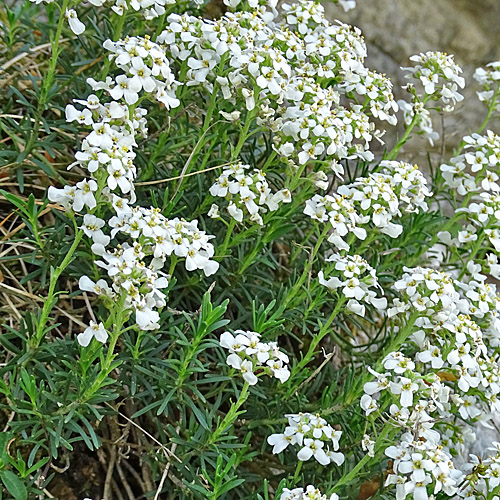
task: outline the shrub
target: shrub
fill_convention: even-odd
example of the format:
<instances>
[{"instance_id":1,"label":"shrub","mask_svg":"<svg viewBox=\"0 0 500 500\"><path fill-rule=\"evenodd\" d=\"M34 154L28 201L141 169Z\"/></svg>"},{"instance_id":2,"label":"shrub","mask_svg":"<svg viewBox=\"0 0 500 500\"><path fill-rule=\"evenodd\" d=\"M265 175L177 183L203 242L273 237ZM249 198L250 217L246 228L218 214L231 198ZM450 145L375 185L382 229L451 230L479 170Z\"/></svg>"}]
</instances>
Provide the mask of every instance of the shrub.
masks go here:
<instances>
[{"instance_id":1,"label":"shrub","mask_svg":"<svg viewBox=\"0 0 500 500\"><path fill-rule=\"evenodd\" d=\"M407 100L395 102L389 78L365 67L366 46L358 28L326 20L321 4L304 0L290 5L259 1L176 2L161 0L46 0L2 9L3 82L2 115L3 204L11 211L3 218L2 289L5 299L0 388L3 432L0 438L0 478L7 498L141 498L354 499L497 499L500 492L500 443L481 458L467 455L480 425L494 426L500 407L500 301L494 280L500 279L500 189L498 173L500 138L485 127L499 114L500 62L476 71L480 98L488 108L479 132L466 136L448 161L422 169L406 161L400 150L413 134L423 134L432 144L440 138L432 127L432 113L450 113L462 99L463 77L452 55L432 51L409 58ZM396 143L376 157L371 144L399 122L402 130ZM354 8L354 0L338 0L343 9Z\"/></svg>"}]
</instances>

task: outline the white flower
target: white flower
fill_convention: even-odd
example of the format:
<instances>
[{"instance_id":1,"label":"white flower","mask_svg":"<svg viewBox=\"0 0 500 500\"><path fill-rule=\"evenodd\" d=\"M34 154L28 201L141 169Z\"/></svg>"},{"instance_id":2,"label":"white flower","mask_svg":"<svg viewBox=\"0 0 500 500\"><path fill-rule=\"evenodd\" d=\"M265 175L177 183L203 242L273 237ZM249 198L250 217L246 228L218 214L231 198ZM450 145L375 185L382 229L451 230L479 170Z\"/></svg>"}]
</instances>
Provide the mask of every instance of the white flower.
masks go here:
<instances>
[{"instance_id":1,"label":"white flower","mask_svg":"<svg viewBox=\"0 0 500 500\"><path fill-rule=\"evenodd\" d=\"M225 111L220 111L220 114L227 120L231 122L236 122L240 120L240 115L241 115L240 111L235 110L230 113L224 112Z\"/></svg>"},{"instance_id":2,"label":"white flower","mask_svg":"<svg viewBox=\"0 0 500 500\"><path fill-rule=\"evenodd\" d=\"M123 97L126 103L129 105L135 104L138 101L139 97L138 93L141 89L141 85L138 79L133 79L129 78L125 75L118 75L115 80L116 84L113 88L108 91L113 99L118 100Z\"/></svg>"},{"instance_id":3,"label":"white flower","mask_svg":"<svg viewBox=\"0 0 500 500\"><path fill-rule=\"evenodd\" d=\"M239 208L233 203L232 202L228 205L227 209L230 215L238 222L242 222L243 218L243 211Z\"/></svg>"},{"instance_id":4,"label":"white flower","mask_svg":"<svg viewBox=\"0 0 500 500\"><path fill-rule=\"evenodd\" d=\"M431 363L432 368L437 369L441 368L445 364L440 350L438 347L429 345L428 349L417 353L416 356L418 360L424 363Z\"/></svg>"},{"instance_id":5,"label":"white flower","mask_svg":"<svg viewBox=\"0 0 500 500\"><path fill-rule=\"evenodd\" d=\"M330 462L330 460L323 449L325 442L314 439L304 439L304 447L298 452L297 457L300 461L305 461L309 460L312 456L322 465L328 465Z\"/></svg>"},{"instance_id":6,"label":"white flower","mask_svg":"<svg viewBox=\"0 0 500 500\"><path fill-rule=\"evenodd\" d=\"M145 330L154 330L160 327L159 323L160 317L158 312L148 305L148 301L144 300L140 300L135 302L134 306L135 310L136 322L140 329Z\"/></svg>"},{"instance_id":7,"label":"white flower","mask_svg":"<svg viewBox=\"0 0 500 500\"><path fill-rule=\"evenodd\" d=\"M232 353L227 359L227 363L236 369L240 369L241 360L246 359L254 366L261 367L265 362L267 367L265 373L274 377L284 383L290 376L290 372L286 364L289 360L288 356L280 350L276 342L265 343L260 340L260 334L250 331L236 330L234 335L229 332L224 332L220 338L220 345Z\"/></svg>"},{"instance_id":8,"label":"white flower","mask_svg":"<svg viewBox=\"0 0 500 500\"><path fill-rule=\"evenodd\" d=\"M93 215L85 214L84 219L83 225L81 228L87 236L93 239L95 243L99 243L105 246L109 243L109 237L105 235L101 229L105 224L104 220L100 219Z\"/></svg>"},{"instance_id":9,"label":"white flower","mask_svg":"<svg viewBox=\"0 0 500 500\"><path fill-rule=\"evenodd\" d=\"M360 405L361 407L365 412L367 416L371 413L377 411L379 407L375 400L369 395L365 394L361 397L360 401Z\"/></svg>"},{"instance_id":10,"label":"white flower","mask_svg":"<svg viewBox=\"0 0 500 500\"><path fill-rule=\"evenodd\" d=\"M258 379L253 372L253 366L252 362L248 360L244 360L237 354L230 354L227 359L227 364L232 367L242 372L244 380L250 385L255 385L258 381Z\"/></svg>"},{"instance_id":11,"label":"white flower","mask_svg":"<svg viewBox=\"0 0 500 500\"><path fill-rule=\"evenodd\" d=\"M90 344L91 340L94 338L100 342L105 343L108 337L108 334L102 323L96 323L90 320L90 326L85 329L83 333L78 334L77 337L78 342L81 346L86 347Z\"/></svg>"},{"instance_id":12,"label":"white flower","mask_svg":"<svg viewBox=\"0 0 500 500\"><path fill-rule=\"evenodd\" d=\"M270 369L273 376L280 380L281 383L285 383L290 377L290 372L287 366L280 360L268 360L267 365Z\"/></svg>"},{"instance_id":13,"label":"white flower","mask_svg":"<svg viewBox=\"0 0 500 500\"><path fill-rule=\"evenodd\" d=\"M97 204L94 196L94 192L97 191L97 183L92 179L88 181L85 178L84 180L76 184L77 190L75 190L75 194L74 198L73 209L77 212L81 211L85 205L91 210L95 208Z\"/></svg>"},{"instance_id":14,"label":"white flower","mask_svg":"<svg viewBox=\"0 0 500 500\"><path fill-rule=\"evenodd\" d=\"M92 116L92 112L88 109L84 109L81 111L77 109L72 105L68 104L65 109L66 121L71 122L75 120L82 124L88 125L92 125L93 121Z\"/></svg>"},{"instance_id":15,"label":"white flower","mask_svg":"<svg viewBox=\"0 0 500 500\"><path fill-rule=\"evenodd\" d=\"M307 143L302 146L303 150L299 153L298 157L300 165L307 163L311 159L315 159L322 154L325 148L324 144L321 142L319 142L314 145Z\"/></svg>"},{"instance_id":16,"label":"white flower","mask_svg":"<svg viewBox=\"0 0 500 500\"><path fill-rule=\"evenodd\" d=\"M413 402L413 395L418 389L418 385L409 379L405 377L401 377L398 383L390 382L390 389L393 394L400 394L400 404L404 407L408 407L412 406Z\"/></svg>"},{"instance_id":17,"label":"white flower","mask_svg":"<svg viewBox=\"0 0 500 500\"><path fill-rule=\"evenodd\" d=\"M82 34L85 30L85 24L83 23L78 19L76 11L72 9L67 9L65 13L66 17L68 20L71 30L77 35L78 35Z\"/></svg>"},{"instance_id":18,"label":"white flower","mask_svg":"<svg viewBox=\"0 0 500 500\"><path fill-rule=\"evenodd\" d=\"M80 290L85 291L96 293L98 295L105 295L112 296L113 293L107 282L105 280L101 279L96 282L92 281L89 277L84 275L80 277L79 282L79 286Z\"/></svg>"},{"instance_id":19,"label":"white flower","mask_svg":"<svg viewBox=\"0 0 500 500\"><path fill-rule=\"evenodd\" d=\"M285 434L273 434L267 437L267 442L273 447L272 454L278 454L285 450L288 446L290 444L294 441L293 432L290 428L290 430L285 430Z\"/></svg>"},{"instance_id":20,"label":"white flower","mask_svg":"<svg viewBox=\"0 0 500 500\"><path fill-rule=\"evenodd\" d=\"M375 453L374 446L375 448L375 441L370 438L366 433L363 437L362 443L362 447L363 451L366 451L368 456L373 457L374 457Z\"/></svg>"},{"instance_id":21,"label":"white flower","mask_svg":"<svg viewBox=\"0 0 500 500\"><path fill-rule=\"evenodd\" d=\"M221 335L220 339L220 343L221 347L228 349L232 352L237 352L244 351L248 343L248 338L243 332L238 331L234 332L237 333L236 337L229 332L225 332Z\"/></svg>"},{"instance_id":22,"label":"white flower","mask_svg":"<svg viewBox=\"0 0 500 500\"><path fill-rule=\"evenodd\" d=\"M142 60L135 62L129 70L130 74L133 75L128 82L128 87L131 89L138 89L137 92L138 92L142 89L146 92L150 93L156 89L156 79L151 76L152 73L150 69L146 66Z\"/></svg>"},{"instance_id":23,"label":"white flower","mask_svg":"<svg viewBox=\"0 0 500 500\"><path fill-rule=\"evenodd\" d=\"M385 358L383 362L385 369L393 371L397 374L402 374L408 370L413 371L415 367L414 362L410 359L405 357L402 353L398 352L390 352Z\"/></svg>"}]
</instances>

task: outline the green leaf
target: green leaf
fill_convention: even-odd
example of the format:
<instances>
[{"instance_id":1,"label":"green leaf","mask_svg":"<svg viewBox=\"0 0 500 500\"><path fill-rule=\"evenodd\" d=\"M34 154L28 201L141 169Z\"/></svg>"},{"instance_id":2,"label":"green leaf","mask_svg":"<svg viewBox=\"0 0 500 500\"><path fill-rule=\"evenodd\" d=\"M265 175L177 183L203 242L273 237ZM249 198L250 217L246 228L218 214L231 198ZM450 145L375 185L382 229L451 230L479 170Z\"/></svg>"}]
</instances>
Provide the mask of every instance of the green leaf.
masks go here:
<instances>
[{"instance_id":1,"label":"green leaf","mask_svg":"<svg viewBox=\"0 0 500 500\"><path fill-rule=\"evenodd\" d=\"M9 493L13 496L15 500L27 500L28 496L27 488L21 479L15 474L11 471L7 470L0 470L0 477L2 482Z\"/></svg>"},{"instance_id":2,"label":"green leaf","mask_svg":"<svg viewBox=\"0 0 500 500\"><path fill-rule=\"evenodd\" d=\"M6 199L20 210L27 216L29 216L29 212L27 208L27 203L23 199L18 197L15 195L4 190L0 190L0 194L2 194Z\"/></svg>"},{"instance_id":3,"label":"green leaf","mask_svg":"<svg viewBox=\"0 0 500 500\"><path fill-rule=\"evenodd\" d=\"M9 463L9 456L7 451L7 447L8 443L12 436L12 433L8 432L3 432L1 433L0 434L0 460L2 463L0 465L4 465L4 466Z\"/></svg>"},{"instance_id":4,"label":"green leaf","mask_svg":"<svg viewBox=\"0 0 500 500\"><path fill-rule=\"evenodd\" d=\"M186 400L187 405L191 408L196 418L202 427L206 429L206 430L210 430L210 428L205 417L198 407L189 399Z\"/></svg>"}]
</instances>

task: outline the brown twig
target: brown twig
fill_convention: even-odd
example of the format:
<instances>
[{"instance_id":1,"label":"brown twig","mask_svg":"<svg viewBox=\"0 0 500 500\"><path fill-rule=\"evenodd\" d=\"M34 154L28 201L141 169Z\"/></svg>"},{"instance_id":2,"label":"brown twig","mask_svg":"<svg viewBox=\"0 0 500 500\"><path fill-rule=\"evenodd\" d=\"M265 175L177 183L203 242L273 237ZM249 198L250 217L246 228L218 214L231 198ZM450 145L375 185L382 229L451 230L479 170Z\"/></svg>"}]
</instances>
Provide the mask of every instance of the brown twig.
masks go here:
<instances>
[{"instance_id":1,"label":"brown twig","mask_svg":"<svg viewBox=\"0 0 500 500\"><path fill-rule=\"evenodd\" d=\"M4 72L4 71L17 62L21 60L27 56L51 47L51 43L46 43L41 45L34 47L25 52L23 52L17 55L16 56L0 66L0 71ZM63 43L67 42L70 38L64 38L59 41L59 43Z\"/></svg>"},{"instance_id":2,"label":"brown twig","mask_svg":"<svg viewBox=\"0 0 500 500\"><path fill-rule=\"evenodd\" d=\"M137 483L141 488L143 492L143 493L147 493L148 491L145 486L145 484L143 480L137 472L132 465L130 465L127 461L123 461L122 463L128 471L134 478ZM139 447L141 445L135 445Z\"/></svg>"},{"instance_id":3,"label":"brown twig","mask_svg":"<svg viewBox=\"0 0 500 500\"><path fill-rule=\"evenodd\" d=\"M326 355L324 360L316 370L305 380L298 386L292 394L292 396L296 394L301 388L315 378L326 364L330 361L335 354L335 348L334 351Z\"/></svg>"},{"instance_id":4,"label":"brown twig","mask_svg":"<svg viewBox=\"0 0 500 500\"><path fill-rule=\"evenodd\" d=\"M128 482L126 477L120 464L120 460L119 460L116 467L121 480L121 483L125 490L129 499L130 500L135 500L136 496L133 491ZM122 462L126 464L126 461Z\"/></svg>"},{"instance_id":5,"label":"brown twig","mask_svg":"<svg viewBox=\"0 0 500 500\"><path fill-rule=\"evenodd\" d=\"M168 475L171 463L172 462L168 461L165 467L159 484L155 495L154 500L158 500L165 481ZM177 447L177 443L173 443L171 449L171 450L172 455L175 451ZM176 426L176 433L178 433L180 429L180 426Z\"/></svg>"},{"instance_id":6,"label":"brown twig","mask_svg":"<svg viewBox=\"0 0 500 500\"><path fill-rule=\"evenodd\" d=\"M205 136L211 128L221 122L223 120L219 120L208 127L203 133L200 137L187 160L186 164L185 164L181 173L180 180L172 197L170 201L174 200L181 187L183 179L187 176L186 173L193 158L198 149L198 147Z\"/></svg>"},{"instance_id":7,"label":"brown twig","mask_svg":"<svg viewBox=\"0 0 500 500\"><path fill-rule=\"evenodd\" d=\"M181 179L192 176L201 174L202 173L210 171L233 164L235 162L230 162L212 167L207 168L202 170L174 177L161 179L157 180L133 183L137 186L143 186L159 184Z\"/></svg>"}]
</instances>

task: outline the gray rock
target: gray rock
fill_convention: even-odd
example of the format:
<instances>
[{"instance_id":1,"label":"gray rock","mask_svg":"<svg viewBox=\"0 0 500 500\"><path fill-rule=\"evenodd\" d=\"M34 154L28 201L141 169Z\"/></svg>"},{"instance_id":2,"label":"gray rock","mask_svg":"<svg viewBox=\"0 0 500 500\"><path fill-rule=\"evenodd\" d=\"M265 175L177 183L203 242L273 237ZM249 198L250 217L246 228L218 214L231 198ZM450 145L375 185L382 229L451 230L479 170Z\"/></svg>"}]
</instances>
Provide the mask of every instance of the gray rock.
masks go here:
<instances>
[{"instance_id":1,"label":"gray rock","mask_svg":"<svg viewBox=\"0 0 500 500\"><path fill-rule=\"evenodd\" d=\"M484 119L486 108L476 97L475 93L479 88L472 76L476 68L496 60L500 60L500 2L495 0L359 0L356 8L346 13L338 6L329 2L324 3L329 19L337 19L359 27L362 31L368 46L367 66L390 77L395 87L396 98L403 98L406 94L400 89L406 82L400 67L409 65L409 57L414 54L431 50L454 54L456 62L463 68L466 84L464 101L456 107L454 112L443 117L435 116L434 129L444 137L444 143L436 144L431 157L440 160L442 150L448 155L460 141L462 136L475 131ZM409 160L425 162L430 147L427 141L419 137L411 139L404 150ZM389 131L386 142L389 147L396 141L396 131L402 131L399 125L396 130ZM500 121L490 122L489 128L500 134Z\"/></svg>"}]
</instances>

